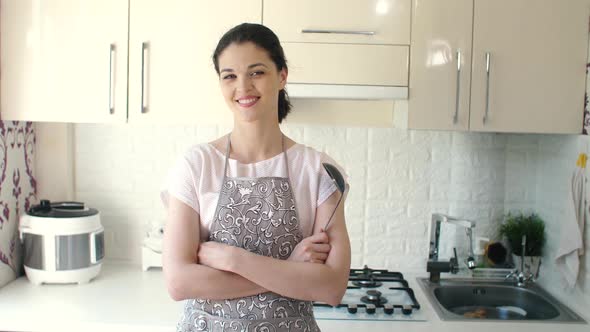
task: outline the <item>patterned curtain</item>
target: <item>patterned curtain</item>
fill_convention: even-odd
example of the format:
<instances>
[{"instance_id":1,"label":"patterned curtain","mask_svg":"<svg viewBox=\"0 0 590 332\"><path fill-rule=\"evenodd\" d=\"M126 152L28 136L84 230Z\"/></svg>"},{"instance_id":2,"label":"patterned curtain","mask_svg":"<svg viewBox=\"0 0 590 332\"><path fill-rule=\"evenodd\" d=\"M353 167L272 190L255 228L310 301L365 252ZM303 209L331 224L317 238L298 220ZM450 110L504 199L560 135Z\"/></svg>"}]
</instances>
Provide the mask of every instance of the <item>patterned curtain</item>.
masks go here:
<instances>
[{"instance_id":1,"label":"patterned curtain","mask_svg":"<svg viewBox=\"0 0 590 332\"><path fill-rule=\"evenodd\" d=\"M0 121L0 287L13 280L22 273L22 252L18 230L20 215L26 211L36 201L36 183L33 172L35 143L35 135L33 122Z\"/></svg>"}]
</instances>

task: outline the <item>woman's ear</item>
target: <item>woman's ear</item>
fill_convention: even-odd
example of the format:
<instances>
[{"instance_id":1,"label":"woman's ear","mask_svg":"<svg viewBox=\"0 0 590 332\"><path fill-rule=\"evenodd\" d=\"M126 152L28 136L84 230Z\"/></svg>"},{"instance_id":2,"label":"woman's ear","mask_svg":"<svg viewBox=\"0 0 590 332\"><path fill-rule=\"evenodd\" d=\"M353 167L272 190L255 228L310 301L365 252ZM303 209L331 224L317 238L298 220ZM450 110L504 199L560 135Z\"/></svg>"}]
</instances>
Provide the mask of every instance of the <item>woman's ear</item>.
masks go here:
<instances>
[{"instance_id":1,"label":"woman's ear","mask_svg":"<svg viewBox=\"0 0 590 332\"><path fill-rule=\"evenodd\" d=\"M283 68L279 73L280 82L280 89L284 89L287 82L288 72L287 68Z\"/></svg>"}]
</instances>

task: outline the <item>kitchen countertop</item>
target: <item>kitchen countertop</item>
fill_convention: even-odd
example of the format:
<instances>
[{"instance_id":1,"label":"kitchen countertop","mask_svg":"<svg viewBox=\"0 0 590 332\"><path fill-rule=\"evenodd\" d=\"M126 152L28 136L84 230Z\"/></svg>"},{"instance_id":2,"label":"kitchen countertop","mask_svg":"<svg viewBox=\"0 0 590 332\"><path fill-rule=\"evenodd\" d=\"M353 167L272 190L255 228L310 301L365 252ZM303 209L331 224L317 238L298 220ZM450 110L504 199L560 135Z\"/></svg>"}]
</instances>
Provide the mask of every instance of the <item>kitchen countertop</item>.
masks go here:
<instances>
[{"instance_id":1,"label":"kitchen countertop","mask_svg":"<svg viewBox=\"0 0 590 332\"><path fill-rule=\"evenodd\" d=\"M173 331L182 311L183 302L174 302L167 294L161 270L155 268L143 273L140 267L111 262L103 264L101 274L87 285L50 285L34 286L24 276L0 289L0 331L126 331L144 331L153 332ZM538 332L552 332L556 329L562 329L569 332L590 331L588 324L502 322L460 322L440 321L416 280L416 276L405 275L427 317L428 322L396 321L392 322L354 321L337 321L317 320L323 331L370 331L374 332L401 330L405 332L447 331L452 332L468 331L472 332L475 328L479 332L497 332L500 328L503 332L520 331L524 328Z\"/></svg>"}]
</instances>

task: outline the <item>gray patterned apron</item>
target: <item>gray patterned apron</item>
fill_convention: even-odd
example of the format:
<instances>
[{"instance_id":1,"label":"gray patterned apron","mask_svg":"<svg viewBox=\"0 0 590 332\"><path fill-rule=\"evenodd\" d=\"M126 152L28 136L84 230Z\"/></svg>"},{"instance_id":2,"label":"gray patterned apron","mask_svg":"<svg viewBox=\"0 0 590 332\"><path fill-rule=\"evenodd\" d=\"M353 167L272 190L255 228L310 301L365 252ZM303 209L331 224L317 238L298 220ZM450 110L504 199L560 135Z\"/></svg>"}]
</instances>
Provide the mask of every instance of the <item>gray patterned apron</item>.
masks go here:
<instances>
[{"instance_id":1,"label":"gray patterned apron","mask_svg":"<svg viewBox=\"0 0 590 332\"><path fill-rule=\"evenodd\" d=\"M230 136L228 136L222 185L208 240L243 248L254 253L279 259L287 259L295 247L303 238L301 231L294 197L289 179L288 163L283 141L283 153L288 177L231 178L227 176L228 161L230 149ZM219 331L266 332L320 332L314 317L312 302L287 298L272 292L239 298L223 300L193 299L186 301L182 318L177 327L177 332L202 331L215 332Z\"/></svg>"}]
</instances>

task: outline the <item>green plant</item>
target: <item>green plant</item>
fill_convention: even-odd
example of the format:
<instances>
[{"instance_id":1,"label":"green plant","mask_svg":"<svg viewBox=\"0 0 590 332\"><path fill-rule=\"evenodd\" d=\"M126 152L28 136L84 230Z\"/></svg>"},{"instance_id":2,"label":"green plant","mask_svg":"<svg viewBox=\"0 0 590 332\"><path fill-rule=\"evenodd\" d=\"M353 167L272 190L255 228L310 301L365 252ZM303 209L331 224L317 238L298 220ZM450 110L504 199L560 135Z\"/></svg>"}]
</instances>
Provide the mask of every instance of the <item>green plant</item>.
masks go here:
<instances>
[{"instance_id":1,"label":"green plant","mask_svg":"<svg viewBox=\"0 0 590 332\"><path fill-rule=\"evenodd\" d=\"M507 239L512 249L513 254L521 256L522 250L522 236L526 234L526 247L525 256L541 256L544 244L545 244L545 228L544 221L536 214L525 215L521 213L515 214L507 213L504 223L500 226L500 235L505 236Z\"/></svg>"}]
</instances>

